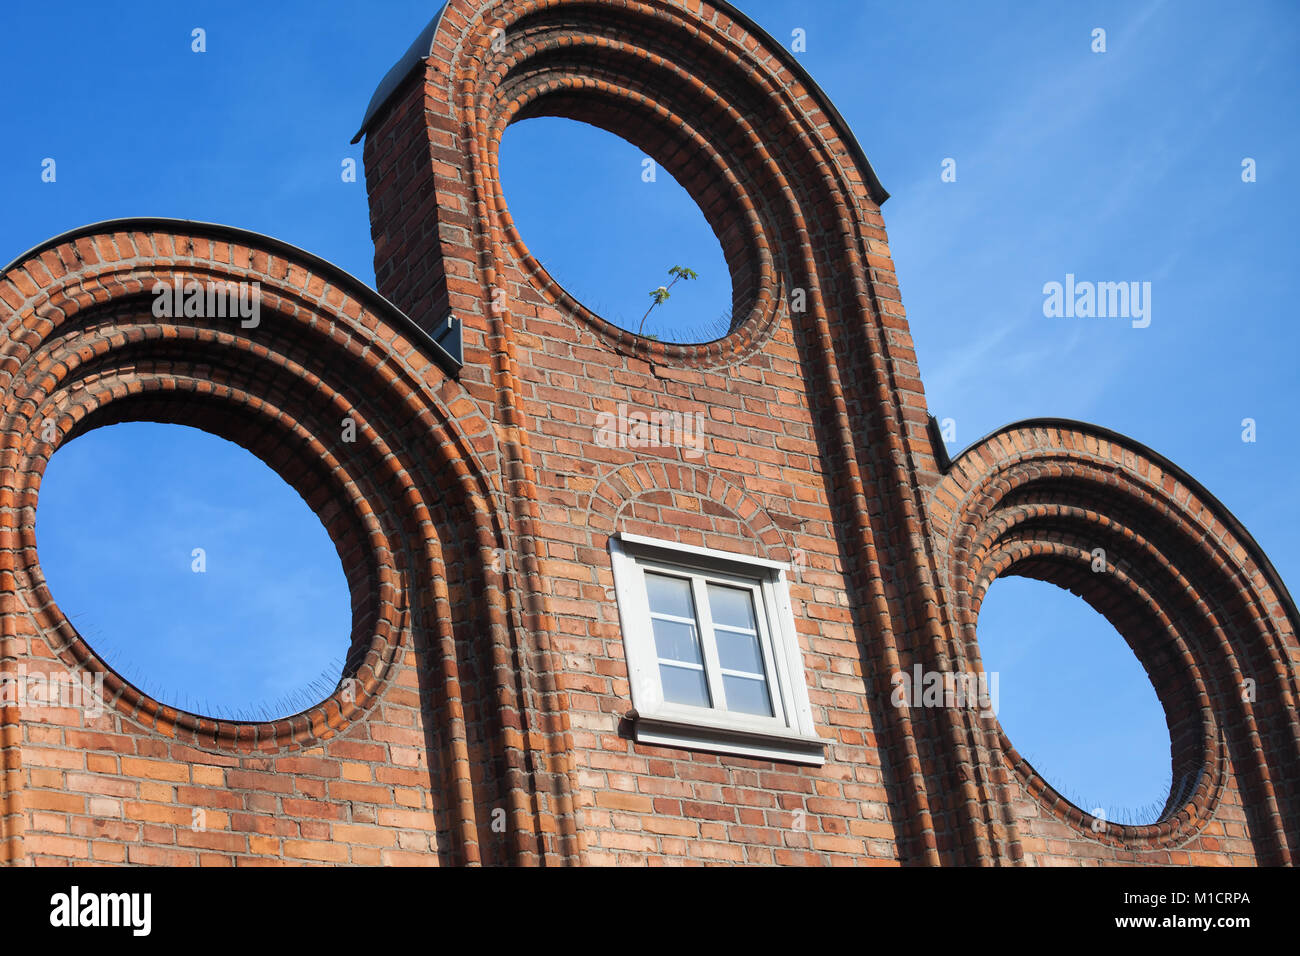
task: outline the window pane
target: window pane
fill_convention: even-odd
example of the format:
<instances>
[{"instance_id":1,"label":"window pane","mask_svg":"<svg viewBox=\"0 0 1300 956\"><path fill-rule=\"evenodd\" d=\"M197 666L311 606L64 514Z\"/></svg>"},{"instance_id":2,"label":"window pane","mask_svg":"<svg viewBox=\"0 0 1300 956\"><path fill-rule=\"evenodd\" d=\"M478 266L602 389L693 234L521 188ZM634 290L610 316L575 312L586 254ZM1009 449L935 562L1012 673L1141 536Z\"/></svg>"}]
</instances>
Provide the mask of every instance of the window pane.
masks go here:
<instances>
[{"instance_id":1,"label":"window pane","mask_svg":"<svg viewBox=\"0 0 1300 956\"><path fill-rule=\"evenodd\" d=\"M720 630L715 630L720 665L723 669L741 671L760 676L765 674L757 635L753 633L745 634Z\"/></svg>"},{"instance_id":2,"label":"window pane","mask_svg":"<svg viewBox=\"0 0 1300 956\"><path fill-rule=\"evenodd\" d=\"M654 613L665 614L694 620L695 616L691 595L690 581L684 579L646 572L645 576L646 586L650 609Z\"/></svg>"},{"instance_id":3,"label":"window pane","mask_svg":"<svg viewBox=\"0 0 1300 956\"><path fill-rule=\"evenodd\" d=\"M658 658L701 664L702 660L700 646L695 625L653 618L652 622Z\"/></svg>"},{"instance_id":4,"label":"window pane","mask_svg":"<svg viewBox=\"0 0 1300 956\"><path fill-rule=\"evenodd\" d=\"M752 592L747 589L724 586L710 583L708 589L710 611L715 624L742 629L752 630L756 627L753 608Z\"/></svg>"},{"instance_id":5,"label":"window pane","mask_svg":"<svg viewBox=\"0 0 1300 956\"><path fill-rule=\"evenodd\" d=\"M661 663L660 667L665 701L710 708L711 702L703 670L690 669Z\"/></svg>"},{"instance_id":6,"label":"window pane","mask_svg":"<svg viewBox=\"0 0 1300 956\"><path fill-rule=\"evenodd\" d=\"M738 712L766 716L773 716L766 681L724 675L723 680L728 710Z\"/></svg>"}]
</instances>

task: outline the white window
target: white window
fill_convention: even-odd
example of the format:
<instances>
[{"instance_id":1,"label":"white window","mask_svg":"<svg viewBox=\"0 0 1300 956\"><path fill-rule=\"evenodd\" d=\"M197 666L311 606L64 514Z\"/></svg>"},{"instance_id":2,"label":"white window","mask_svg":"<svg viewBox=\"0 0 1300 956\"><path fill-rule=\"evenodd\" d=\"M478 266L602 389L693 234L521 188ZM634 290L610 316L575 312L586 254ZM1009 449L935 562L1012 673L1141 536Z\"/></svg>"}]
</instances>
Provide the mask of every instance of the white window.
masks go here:
<instances>
[{"instance_id":1,"label":"white window","mask_svg":"<svg viewBox=\"0 0 1300 956\"><path fill-rule=\"evenodd\" d=\"M636 535L616 534L609 542L632 695L634 733L640 742L812 764L823 764L825 741L815 733L783 564L731 553L693 547Z\"/></svg>"}]
</instances>

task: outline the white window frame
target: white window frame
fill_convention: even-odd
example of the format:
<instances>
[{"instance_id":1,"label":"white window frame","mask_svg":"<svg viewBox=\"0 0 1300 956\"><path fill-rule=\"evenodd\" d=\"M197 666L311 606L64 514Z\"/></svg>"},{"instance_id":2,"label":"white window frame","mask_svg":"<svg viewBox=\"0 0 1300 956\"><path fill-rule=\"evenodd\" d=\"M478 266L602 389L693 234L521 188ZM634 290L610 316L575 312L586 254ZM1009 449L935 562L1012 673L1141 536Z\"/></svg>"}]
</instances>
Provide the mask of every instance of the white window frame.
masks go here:
<instances>
[{"instance_id":1,"label":"white window frame","mask_svg":"<svg viewBox=\"0 0 1300 956\"><path fill-rule=\"evenodd\" d=\"M805 671L796 631L786 575L789 565L749 556L620 532L608 540L631 691L633 731L637 742L822 766L827 742L817 734L809 701ZM751 589L766 672L767 685L774 716L761 716L665 701L644 575L647 570L690 579L706 676L714 704L719 702L721 675L707 602L700 601L707 580Z\"/></svg>"}]
</instances>

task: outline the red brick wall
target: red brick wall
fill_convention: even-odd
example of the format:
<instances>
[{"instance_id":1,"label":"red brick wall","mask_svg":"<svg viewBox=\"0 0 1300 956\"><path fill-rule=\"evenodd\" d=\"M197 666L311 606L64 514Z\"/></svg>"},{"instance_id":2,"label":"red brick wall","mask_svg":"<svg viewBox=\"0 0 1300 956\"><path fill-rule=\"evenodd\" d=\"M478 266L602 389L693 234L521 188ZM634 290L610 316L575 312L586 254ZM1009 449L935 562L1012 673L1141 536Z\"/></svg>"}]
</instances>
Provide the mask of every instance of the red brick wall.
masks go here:
<instances>
[{"instance_id":1,"label":"red brick wall","mask_svg":"<svg viewBox=\"0 0 1300 956\"><path fill-rule=\"evenodd\" d=\"M1289 862L1298 837L1295 609L1256 545L1202 488L1137 444L1073 423L1027 423L999 432L950 463L930 445L924 396L879 211L884 195L840 122L785 54L726 10L693 0L677 4L452 0L435 32L431 53L370 121L365 152L379 288L406 316L327 266L256 237L177 224L130 224L55 241L0 279L6 345L0 355L0 601L0 664L104 675L110 705L92 722L77 708L0 709L0 860L18 863L808 863ZM295 485L332 532L351 585L356 627L344 682L327 701L297 717L259 726L198 718L160 706L107 671L43 588L32 530L42 468L59 443L90 427L136 418L193 423L246 444ZM1053 792L996 727L968 709L892 707L891 676L901 669L976 671L975 615L989 582L1005 573L1045 578L1081 593L1129 638L1171 717L1175 767L1188 784L1157 826L1101 826ZM631 740L628 683L607 542L622 530L792 562L791 594L816 728L830 745L820 768L644 745ZM735 329L720 342L690 347L640 339L589 313L546 274L513 227L496 176L496 147L508 123L543 114L593 121L641 147L692 192L719 237L733 274ZM260 282L264 323L248 331L214 319L156 320L147 309L152 281L179 275ZM703 415L703 447L609 448L597 439L602 415L620 407ZM465 323L465 368L450 376L413 325L432 330L451 310ZM1096 546L1111 556L1102 576L1088 565ZM342 419L357 421L358 441L340 439Z\"/></svg>"}]
</instances>

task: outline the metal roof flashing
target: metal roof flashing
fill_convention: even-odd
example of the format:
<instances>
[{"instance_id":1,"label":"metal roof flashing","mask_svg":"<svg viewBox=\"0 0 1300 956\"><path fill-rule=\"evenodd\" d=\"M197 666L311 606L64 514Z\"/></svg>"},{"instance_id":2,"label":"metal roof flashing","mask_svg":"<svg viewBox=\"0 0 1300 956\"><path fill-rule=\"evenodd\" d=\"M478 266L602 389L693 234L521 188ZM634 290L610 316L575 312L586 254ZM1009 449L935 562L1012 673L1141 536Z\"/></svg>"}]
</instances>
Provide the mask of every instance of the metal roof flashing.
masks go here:
<instances>
[{"instance_id":1,"label":"metal roof flashing","mask_svg":"<svg viewBox=\"0 0 1300 956\"><path fill-rule=\"evenodd\" d=\"M153 231L193 234L269 250L307 266L360 300L365 306L403 330L454 379L464 365L461 321L449 313L431 330L425 329L379 292L339 266L283 240L256 232L222 224L166 217L130 217L103 221L80 226L50 238L21 254L0 270L0 277L44 252L79 238L116 232Z\"/></svg>"},{"instance_id":2,"label":"metal roof flashing","mask_svg":"<svg viewBox=\"0 0 1300 956\"><path fill-rule=\"evenodd\" d=\"M399 60L385 75L369 101L361 126L351 141L352 145L358 143L367 132L378 114L412 71L432 53L433 39L446 8L445 2Z\"/></svg>"},{"instance_id":3,"label":"metal roof flashing","mask_svg":"<svg viewBox=\"0 0 1300 956\"><path fill-rule=\"evenodd\" d=\"M1215 511L1264 572L1293 623L1300 623L1300 611L1287 587L1266 553L1237 516L1202 484L1177 464L1140 441L1109 428L1080 420L1055 417L1042 417L1019 420L999 427L973 442L957 454L950 456L944 445L937 420L931 415L928 420L932 443L937 441L936 454L941 473L946 474L971 451L1004 432L1026 428L1057 428L1089 432L1109 442L1131 449L1154 463L1163 471L1172 475Z\"/></svg>"}]
</instances>

